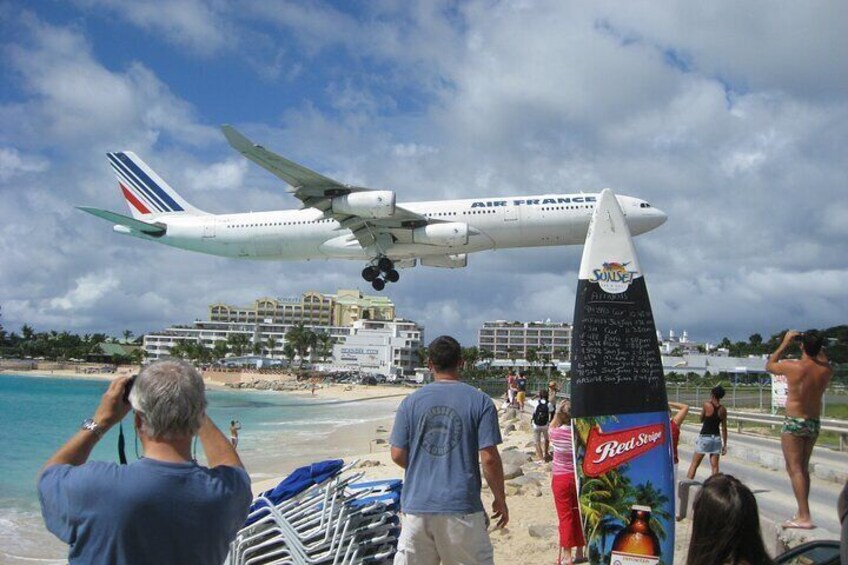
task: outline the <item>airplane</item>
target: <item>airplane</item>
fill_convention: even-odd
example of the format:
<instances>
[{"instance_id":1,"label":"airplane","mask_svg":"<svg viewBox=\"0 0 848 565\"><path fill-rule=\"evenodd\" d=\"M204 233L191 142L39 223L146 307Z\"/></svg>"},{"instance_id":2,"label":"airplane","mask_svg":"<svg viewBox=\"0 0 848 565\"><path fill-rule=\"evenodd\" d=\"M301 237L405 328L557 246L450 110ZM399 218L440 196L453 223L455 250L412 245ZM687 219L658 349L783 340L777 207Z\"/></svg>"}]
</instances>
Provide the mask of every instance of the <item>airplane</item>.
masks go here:
<instances>
[{"instance_id":1,"label":"airplane","mask_svg":"<svg viewBox=\"0 0 848 565\"><path fill-rule=\"evenodd\" d=\"M228 143L243 155L289 184L288 191L301 201L302 209L212 215L191 205L133 152L123 151L106 154L133 217L82 205L78 209L113 223L115 232L191 251L239 259L282 260L339 259L367 261L361 277L378 291L400 279L397 269L418 265L434 267L465 268L468 254L493 249L583 244L598 193L543 194L530 196L480 197L467 199L398 203L395 192L348 185L328 178L257 145L229 125L221 126ZM657 228L666 221L667 215L641 198L617 195L632 234L637 235Z\"/></svg>"}]
</instances>

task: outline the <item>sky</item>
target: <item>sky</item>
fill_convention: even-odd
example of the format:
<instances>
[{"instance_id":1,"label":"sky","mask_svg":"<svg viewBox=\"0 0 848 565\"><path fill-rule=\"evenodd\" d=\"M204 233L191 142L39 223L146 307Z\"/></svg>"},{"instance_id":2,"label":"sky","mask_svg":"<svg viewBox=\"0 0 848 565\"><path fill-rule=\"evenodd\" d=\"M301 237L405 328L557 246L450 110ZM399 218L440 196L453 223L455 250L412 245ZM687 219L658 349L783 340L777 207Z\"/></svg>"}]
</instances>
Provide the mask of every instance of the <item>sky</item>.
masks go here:
<instances>
[{"instance_id":1,"label":"sky","mask_svg":"<svg viewBox=\"0 0 848 565\"><path fill-rule=\"evenodd\" d=\"M0 322L11 332L27 322L37 329L139 334L206 317L213 301L245 305L262 296L283 297L355 287L372 294L359 261L251 262L205 256L121 236L106 223L73 208L86 205L128 213L104 154L108 151L134 150L194 206L215 213L298 208L281 181L232 151L218 128L231 123L265 147L342 182L397 191L399 201L591 191L605 188L647 200L670 215L665 225L635 239L659 331L687 332L698 341L743 340L756 331L767 337L786 328L826 327L846 323L848 266L848 41L848 3L840 1L621 2L377 0L370 2L259 0L41 0L0 2ZM466 269L417 268L401 272L401 281L385 289L401 315L425 325L428 340L446 332L471 345L483 320L572 320L581 246L490 251L471 255Z\"/></svg>"}]
</instances>

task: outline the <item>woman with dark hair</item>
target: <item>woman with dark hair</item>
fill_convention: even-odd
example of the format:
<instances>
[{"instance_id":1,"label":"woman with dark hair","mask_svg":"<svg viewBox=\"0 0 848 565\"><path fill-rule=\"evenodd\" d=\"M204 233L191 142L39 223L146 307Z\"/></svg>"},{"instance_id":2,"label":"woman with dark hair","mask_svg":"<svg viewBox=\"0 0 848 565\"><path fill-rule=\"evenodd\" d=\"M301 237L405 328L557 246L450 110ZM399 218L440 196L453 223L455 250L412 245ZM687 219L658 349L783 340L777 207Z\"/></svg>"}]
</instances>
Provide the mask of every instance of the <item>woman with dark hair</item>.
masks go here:
<instances>
[{"instance_id":1,"label":"woman with dark hair","mask_svg":"<svg viewBox=\"0 0 848 565\"><path fill-rule=\"evenodd\" d=\"M572 434L570 404L569 400L563 400L558 406L554 417L550 424L549 435L553 450L552 473L552 489L559 522L559 552L556 564L561 565L564 552L566 565L585 562L583 549L585 542L578 506L579 505L572 451ZM575 558L572 562L572 548L577 548Z\"/></svg>"},{"instance_id":2,"label":"woman with dark hair","mask_svg":"<svg viewBox=\"0 0 848 565\"><path fill-rule=\"evenodd\" d=\"M702 429L695 443L695 452L687 474L688 479L694 479L697 470L705 455L709 453L712 473L714 475L719 473L719 461L720 455L727 455L727 412L725 407L721 405L721 399L726 395L722 385L718 385L711 390L711 396L709 401L704 403L701 414Z\"/></svg>"},{"instance_id":3,"label":"woman with dark hair","mask_svg":"<svg viewBox=\"0 0 848 565\"><path fill-rule=\"evenodd\" d=\"M692 531L686 565L712 565L719 564L742 565L762 565L774 563L765 549L761 534L757 502L751 490L733 476L719 473L708 478L694 501L693 510Z\"/></svg>"}]
</instances>

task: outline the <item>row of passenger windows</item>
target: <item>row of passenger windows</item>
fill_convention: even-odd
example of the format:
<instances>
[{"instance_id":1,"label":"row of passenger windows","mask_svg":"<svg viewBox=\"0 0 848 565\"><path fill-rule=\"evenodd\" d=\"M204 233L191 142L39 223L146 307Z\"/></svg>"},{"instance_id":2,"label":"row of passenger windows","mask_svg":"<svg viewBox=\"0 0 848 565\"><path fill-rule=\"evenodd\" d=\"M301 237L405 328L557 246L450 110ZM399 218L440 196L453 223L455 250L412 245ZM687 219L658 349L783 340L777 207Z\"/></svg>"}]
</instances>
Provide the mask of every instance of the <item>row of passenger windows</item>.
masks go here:
<instances>
[{"instance_id":1,"label":"row of passenger windows","mask_svg":"<svg viewBox=\"0 0 848 565\"><path fill-rule=\"evenodd\" d=\"M324 223L334 221L331 219L320 219L322 220L305 221L283 222L258 223L252 224L232 224L225 226L229 228L265 227L276 226L283 226ZM542 207L542 211L569 210L583 208L590 208L595 205L585 205ZM493 214L498 210L494 209L484 209L480 210L474 210L462 212L463 215L468 214ZM456 216L458 212L440 212L438 213L424 213L423 215L427 217L435 217ZM650 205L643 205L641 207L650 207Z\"/></svg>"},{"instance_id":2,"label":"row of passenger windows","mask_svg":"<svg viewBox=\"0 0 848 565\"><path fill-rule=\"evenodd\" d=\"M285 226L294 225L313 224L330 222L335 220L329 219L323 219L319 220L305 221L281 222L257 223L253 224L229 224L225 227L229 228L265 227L274 226Z\"/></svg>"},{"instance_id":3,"label":"row of passenger windows","mask_svg":"<svg viewBox=\"0 0 848 565\"><path fill-rule=\"evenodd\" d=\"M590 205L586 205L572 206L566 206L544 207L542 209L543 211L566 210L585 208L591 208L595 205Z\"/></svg>"}]
</instances>

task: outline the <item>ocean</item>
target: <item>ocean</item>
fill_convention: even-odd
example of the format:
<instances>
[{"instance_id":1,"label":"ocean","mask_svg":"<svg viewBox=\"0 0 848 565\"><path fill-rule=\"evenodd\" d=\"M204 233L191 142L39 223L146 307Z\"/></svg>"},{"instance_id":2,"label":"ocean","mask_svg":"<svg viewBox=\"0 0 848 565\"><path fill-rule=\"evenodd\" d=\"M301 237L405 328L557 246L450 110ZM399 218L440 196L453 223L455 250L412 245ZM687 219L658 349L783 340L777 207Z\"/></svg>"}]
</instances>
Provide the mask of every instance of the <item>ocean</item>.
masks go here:
<instances>
[{"instance_id":1,"label":"ocean","mask_svg":"<svg viewBox=\"0 0 848 565\"><path fill-rule=\"evenodd\" d=\"M0 564L60 559L66 554L65 546L46 532L41 519L35 484L38 472L48 457L76 432L82 420L92 416L109 382L0 374ZM227 390L207 392L209 414L225 435L229 435L229 421L240 420L239 452L253 480L283 476L297 466L309 462L367 452L377 422L392 417L397 403L396 399L339 402L322 399L320 390L316 399L273 392ZM117 461L118 426L105 435L94 448L91 459ZM130 414L124 421L127 457L131 461L136 458L136 443ZM337 436L355 429L368 430L368 434L359 434L340 442ZM197 443L197 459L203 463L202 449Z\"/></svg>"}]
</instances>

